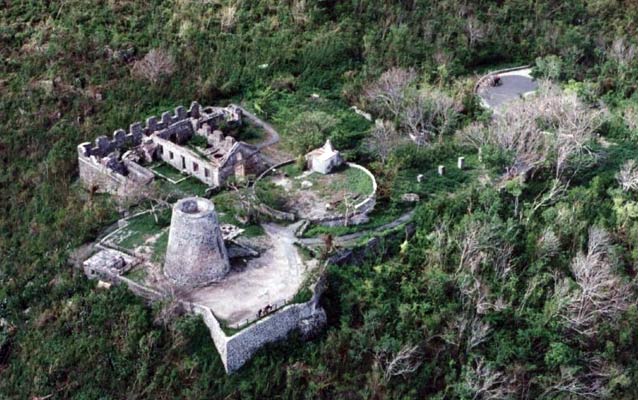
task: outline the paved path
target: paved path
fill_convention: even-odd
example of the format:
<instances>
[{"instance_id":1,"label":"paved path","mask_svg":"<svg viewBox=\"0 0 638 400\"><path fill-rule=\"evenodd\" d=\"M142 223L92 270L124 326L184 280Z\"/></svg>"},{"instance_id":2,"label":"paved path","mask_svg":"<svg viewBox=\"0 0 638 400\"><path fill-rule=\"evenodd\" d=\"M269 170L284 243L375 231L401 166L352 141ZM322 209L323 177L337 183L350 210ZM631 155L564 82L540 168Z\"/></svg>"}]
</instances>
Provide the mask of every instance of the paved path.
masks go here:
<instances>
[{"instance_id":1,"label":"paved path","mask_svg":"<svg viewBox=\"0 0 638 400\"><path fill-rule=\"evenodd\" d=\"M363 231L336 237L333 238L333 243L340 246L350 246L355 244L361 238L371 233L377 233L393 229L410 221L414 215L416 209L413 209L391 222L371 230ZM308 247L323 246L324 242L323 238L319 237L313 238L301 238L297 239L298 242Z\"/></svg>"},{"instance_id":2,"label":"paved path","mask_svg":"<svg viewBox=\"0 0 638 400\"><path fill-rule=\"evenodd\" d=\"M530 76L531 68L523 69L501 73L496 73L501 79L501 85L497 86L484 88L478 92L485 106L493 109L498 108L510 101L518 98L530 92L535 91L538 87L538 83Z\"/></svg>"}]
</instances>

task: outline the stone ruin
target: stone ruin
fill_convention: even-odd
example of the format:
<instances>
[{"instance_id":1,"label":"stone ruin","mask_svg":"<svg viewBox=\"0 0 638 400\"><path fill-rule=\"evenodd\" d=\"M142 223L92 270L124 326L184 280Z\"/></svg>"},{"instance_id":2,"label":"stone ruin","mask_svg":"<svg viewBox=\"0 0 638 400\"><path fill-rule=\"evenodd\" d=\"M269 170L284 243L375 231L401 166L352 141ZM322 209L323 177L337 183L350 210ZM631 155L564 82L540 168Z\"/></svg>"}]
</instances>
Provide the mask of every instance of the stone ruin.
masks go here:
<instances>
[{"instance_id":1,"label":"stone ruin","mask_svg":"<svg viewBox=\"0 0 638 400\"><path fill-rule=\"evenodd\" d=\"M138 259L136 254L126 254L124 250L108 248L105 241L98 242L96 253L81 263L87 277L100 280L97 286L107 288L112 284L125 284L135 294L152 301L162 301L172 294L172 289L180 289L173 293L181 293L175 300L185 311L202 316L227 373L231 373L242 367L264 345L284 339L293 331L297 331L302 339L310 339L325 327L327 317L318 300L325 289L325 282L320 276L310 288L312 297L304 302L269 303L260 309L254 308L255 318L237 327L230 325L218 315L219 309L215 304L229 305L234 310L245 308L246 297L241 296L244 290L252 291L259 290L270 284L246 275L245 266L232 271L229 259L236 257L255 257L257 254L230 254L239 250L231 238L237 230L227 225L223 233L213 202L205 198L191 197L179 200L173 207L164 264L162 270L165 281L152 278L156 285L126 277L127 272L138 265L144 266L146 261ZM287 277L277 275L270 282L277 282ZM224 330L224 325L237 329L230 333ZM213 302L208 293L217 293ZM260 271L268 267L261 265L255 268ZM279 286L275 285L267 290L278 290Z\"/></svg>"},{"instance_id":2,"label":"stone ruin","mask_svg":"<svg viewBox=\"0 0 638 400\"><path fill-rule=\"evenodd\" d=\"M240 180L251 174L257 174L267 168L267 164L261 156L258 148L225 135L219 128L226 127L239 127L242 123L243 110L234 104L224 108L218 107L201 107L197 102L193 102L188 110L181 106L176 108L173 113L164 112L160 118L148 117L145 124L138 122L130 125L128 132L122 129L116 130L111 138L104 136L98 137L93 144L87 142L78 145L78 157L81 183L89 190L125 197L141 192L152 183L156 174L145 166L155 161L163 161L185 174L192 176L211 187L223 186L227 180L234 177ZM189 143L196 135L205 139L206 146L199 147Z\"/></svg>"},{"instance_id":3,"label":"stone ruin","mask_svg":"<svg viewBox=\"0 0 638 400\"><path fill-rule=\"evenodd\" d=\"M219 281L224 278L230 269L229 259L222 235L213 203L209 200L202 198L187 198L179 201L174 205L173 210L164 267L164 274L174 283L181 286L200 286Z\"/></svg>"}]
</instances>

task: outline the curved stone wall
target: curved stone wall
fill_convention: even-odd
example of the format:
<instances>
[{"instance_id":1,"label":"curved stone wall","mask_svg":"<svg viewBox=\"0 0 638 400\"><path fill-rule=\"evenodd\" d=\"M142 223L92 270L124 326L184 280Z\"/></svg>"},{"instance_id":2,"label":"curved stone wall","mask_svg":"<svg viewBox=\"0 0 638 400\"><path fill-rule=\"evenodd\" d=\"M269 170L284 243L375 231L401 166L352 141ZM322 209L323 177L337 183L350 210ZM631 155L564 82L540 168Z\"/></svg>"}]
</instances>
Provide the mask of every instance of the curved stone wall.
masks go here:
<instances>
[{"instance_id":1,"label":"curved stone wall","mask_svg":"<svg viewBox=\"0 0 638 400\"><path fill-rule=\"evenodd\" d=\"M363 166L353 163L347 162L349 167L358 169L362 171L371 179L373 188L371 193L363 200L354 206L354 212L346 217L345 215L331 216L323 218L306 219L313 223L329 226L341 226L346 225L346 222L351 225L355 225L369 221L367 215L373 210L376 203L377 183L373 174ZM274 209L262 203L257 196L254 188L261 179L275 169L294 163L296 160L289 160L284 162L274 165L262 173L255 181L252 187L252 193L258 204L257 208L259 212L276 220L283 221L294 221L298 217L291 213Z\"/></svg>"},{"instance_id":2,"label":"curved stone wall","mask_svg":"<svg viewBox=\"0 0 638 400\"><path fill-rule=\"evenodd\" d=\"M172 281L179 285L198 286L219 281L228 273L230 266L214 206L210 200L202 198L186 198L177 202L173 208L164 268L164 274Z\"/></svg>"}]
</instances>

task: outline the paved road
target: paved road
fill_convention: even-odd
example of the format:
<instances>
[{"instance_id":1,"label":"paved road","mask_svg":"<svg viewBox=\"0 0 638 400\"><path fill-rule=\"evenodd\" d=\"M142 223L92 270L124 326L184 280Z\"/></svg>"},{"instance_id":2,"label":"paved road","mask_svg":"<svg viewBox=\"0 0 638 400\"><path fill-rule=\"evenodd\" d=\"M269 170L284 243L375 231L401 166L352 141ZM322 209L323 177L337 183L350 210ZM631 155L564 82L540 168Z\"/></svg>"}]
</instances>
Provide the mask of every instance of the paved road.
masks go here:
<instances>
[{"instance_id":1,"label":"paved road","mask_svg":"<svg viewBox=\"0 0 638 400\"><path fill-rule=\"evenodd\" d=\"M535 91L538 87L537 82L531 77L531 68L527 67L521 67L519 68L493 72L489 75L498 75L501 79L501 85L493 87L482 87L481 82L477 83L477 93L480 97L484 106L493 109L498 109L508 102L518 98L527 93ZM481 79L487 78L488 74Z\"/></svg>"},{"instance_id":2,"label":"paved road","mask_svg":"<svg viewBox=\"0 0 638 400\"><path fill-rule=\"evenodd\" d=\"M413 209L408 212L400 216L400 217L389 223L373 229L335 237L333 239L334 243L339 246L347 246L354 245L362 237L371 233L377 233L389 230L397 227L410 221L414 215L416 209ZM317 246L323 246L324 242L323 238L316 238L301 238L297 239L298 242L306 246L312 247Z\"/></svg>"}]
</instances>

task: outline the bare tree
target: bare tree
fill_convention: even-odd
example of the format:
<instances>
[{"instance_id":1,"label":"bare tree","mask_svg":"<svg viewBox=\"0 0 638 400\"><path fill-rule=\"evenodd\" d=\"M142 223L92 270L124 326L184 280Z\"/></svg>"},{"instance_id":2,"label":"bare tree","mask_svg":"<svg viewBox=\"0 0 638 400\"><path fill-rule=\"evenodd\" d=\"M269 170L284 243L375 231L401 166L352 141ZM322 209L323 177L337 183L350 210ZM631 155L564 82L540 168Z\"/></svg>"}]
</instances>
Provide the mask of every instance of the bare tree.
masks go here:
<instances>
[{"instance_id":1,"label":"bare tree","mask_svg":"<svg viewBox=\"0 0 638 400\"><path fill-rule=\"evenodd\" d=\"M568 166L578 165L574 161L584 154L592 154L586 144L594 138L594 134L601 122L602 112L588 107L579 100L575 94L566 94L557 87L546 82L541 84L537 93L530 97L512 102L504 109L483 129L478 125L472 125L461 132L458 137L461 141L479 147L485 145L494 146L512 154L513 161L506 171L506 179L535 171L550 162L554 169L557 178L563 176Z\"/></svg>"},{"instance_id":2,"label":"bare tree","mask_svg":"<svg viewBox=\"0 0 638 400\"><path fill-rule=\"evenodd\" d=\"M227 32L231 31L234 26L235 26L236 20L237 5L233 4L229 4L221 8L220 13L220 27L222 31Z\"/></svg>"},{"instance_id":3,"label":"bare tree","mask_svg":"<svg viewBox=\"0 0 638 400\"><path fill-rule=\"evenodd\" d=\"M371 131L371 133L367 140L367 145L371 152L379 156L382 163L385 164L392 151L396 149L399 144L403 141L400 135L392 123L388 121L376 120L374 126Z\"/></svg>"},{"instance_id":4,"label":"bare tree","mask_svg":"<svg viewBox=\"0 0 638 400\"><path fill-rule=\"evenodd\" d=\"M609 364L598 357L591 357L582 364L584 369L566 367L560 369L560 374L556 379L545 391L541 397L544 398L553 398L560 394L566 395L571 397L585 399L594 399L609 398L610 392L607 385L613 377L621 375L623 371L616 366Z\"/></svg>"},{"instance_id":5,"label":"bare tree","mask_svg":"<svg viewBox=\"0 0 638 400\"><path fill-rule=\"evenodd\" d=\"M173 56L163 49L152 49L140 60L136 61L132 68L132 71L135 75L147 80L154 84L164 77L172 75L175 70L175 62Z\"/></svg>"},{"instance_id":6,"label":"bare tree","mask_svg":"<svg viewBox=\"0 0 638 400\"><path fill-rule=\"evenodd\" d=\"M394 67L383 73L378 79L365 90L365 97L383 113L385 113L395 119L399 116L402 110L405 97L405 91L407 87L414 83L417 77L416 72L412 69L405 69Z\"/></svg>"},{"instance_id":7,"label":"bare tree","mask_svg":"<svg viewBox=\"0 0 638 400\"><path fill-rule=\"evenodd\" d=\"M408 344L406 344L397 352L393 354L388 354L382 351L376 353L375 357L383 373L383 379L387 384L393 376L406 376L416 371L422 363L422 359L419 347Z\"/></svg>"},{"instance_id":8,"label":"bare tree","mask_svg":"<svg viewBox=\"0 0 638 400\"><path fill-rule=\"evenodd\" d=\"M554 296L559 306L558 311L568 328L587 337L593 337L598 331L598 323L603 320L612 320L616 318L630 306L632 296L631 287L620 279L613 271L614 267L610 258L611 241L608 233L601 228L593 227L589 229L588 253L579 252L573 259L570 267L577 289L572 289L568 278L557 281Z\"/></svg>"},{"instance_id":9,"label":"bare tree","mask_svg":"<svg viewBox=\"0 0 638 400\"><path fill-rule=\"evenodd\" d=\"M465 29L469 44L469 48L474 48L476 44L483 40L486 35L486 30L483 23L482 23L475 16L471 16L466 18Z\"/></svg>"},{"instance_id":10,"label":"bare tree","mask_svg":"<svg viewBox=\"0 0 638 400\"><path fill-rule=\"evenodd\" d=\"M609 56L614 60L621 66L626 66L634 61L638 55L638 48L633 44L627 42L626 38L620 37L614 40L611 45L608 51Z\"/></svg>"},{"instance_id":11,"label":"bare tree","mask_svg":"<svg viewBox=\"0 0 638 400\"><path fill-rule=\"evenodd\" d=\"M431 142L432 138L441 135L449 130L454 124L458 116L455 107L454 100L441 91L433 88L429 88L406 96L405 103L401 116L401 123L406 129L410 138L417 144L422 145Z\"/></svg>"},{"instance_id":12,"label":"bare tree","mask_svg":"<svg viewBox=\"0 0 638 400\"><path fill-rule=\"evenodd\" d=\"M633 132L638 132L638 107L634 106L629 106L623 110L623 119L628 128Z\"/></svg>"},{"instance_id":13,"label":"bare tree","mask_svg":"<svg viewBox=\"0 0 638 400\"><path fill-rule=\"evenodd\" d=\"M473 400L486 400L507 399L512 398L516 391L514 379L506 373L495 370L488 365L483 358L478 358L465 369L464 374L464 383L470 391Z\"/></svg>"},{"instance_id":14,"label":"bare tree","mask_svg":"<svg viewBox=\"0 0 638 400\"><path fill-rule=\"evenodd\" d=\"M635 160L627 160L623 165L620 170L616 175L616 179L617 179L623 191L634 191L638 190L638 165Z\"/></svg>"}]
</instances>

